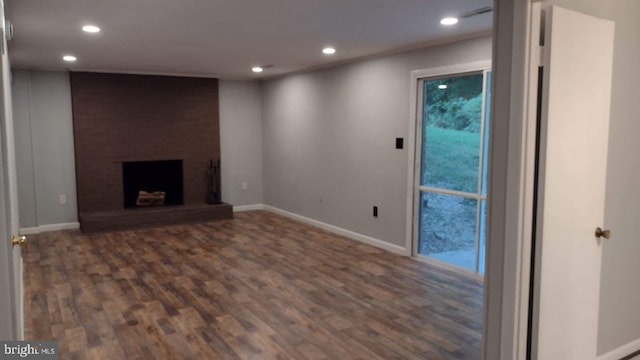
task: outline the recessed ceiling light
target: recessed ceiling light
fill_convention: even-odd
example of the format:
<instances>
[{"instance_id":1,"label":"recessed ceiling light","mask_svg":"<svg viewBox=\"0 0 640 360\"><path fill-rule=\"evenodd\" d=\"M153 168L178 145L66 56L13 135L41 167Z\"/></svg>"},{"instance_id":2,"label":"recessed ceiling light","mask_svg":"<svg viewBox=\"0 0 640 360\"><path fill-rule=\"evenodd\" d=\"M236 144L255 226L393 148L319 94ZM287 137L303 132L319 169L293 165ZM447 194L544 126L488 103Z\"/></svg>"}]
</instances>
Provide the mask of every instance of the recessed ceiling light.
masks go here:
<instances>
[{"instance_id":1,"label":"recessed ceiling light","mask_svg":"<svg viewBox=\"0 0 640 360\"><path fill-rule=\"evenodd\" d=\"M331 55L336 53L336 49L332 47L327 47L323 49L322 52L327 55Z\"/></svg>"},{"instance_id":2,"label":"recessed ceiling light","mask_svg":"<svg viewBox=\"0 0 640 360\"><path fill-rule=\"evenodd\" d=\"M64 57L63 55L63 60L69 62L73 62L77 60L78 59L74 56L70 55L65 55Z\"/></svg>"},{"instance_id":3,"label":"recessed ceiling light","mask_svg":"<svg viewBox=\"0 0 640 360\"><path fill-rule=\"evenodd\" d=\"M447 85L445 84L441 84L437 86L439 87L437 88L442 89L447 89Z\"/></svg>"},{"instance_id":4,"label":"recessed ceiling light","mask_svg":"<svg viewBox=\"0 0 640 360\"><path fill-rule=\"evenodd\" d=\"M93 25L86 25L82 27L82 30L85 32L92 33L96 33L100 32L101 29L97 26Z\"/></svg>"},{"instance_id":5,"label":"recessed ceiling light","mask_svg":"<svg viewBox=\"0 0 640 360\"><path fill-rule=\"evenodd\" d=\"M255 73L259 73L263 71L264 69L262 67L256 66L252 68L252 71Z\"/></svg>"},{"instance_id":6,"label":"recessed ceiling light","mask_svg":"<svg viewBox=\"0 0 640 360\"><path fill-rule=\"evenodd\" d=\"M443 25L453 25L458 23L458 19L454 17L446 17L442 19L441 19L440 23Z\"/></svg>"}]
</instances>

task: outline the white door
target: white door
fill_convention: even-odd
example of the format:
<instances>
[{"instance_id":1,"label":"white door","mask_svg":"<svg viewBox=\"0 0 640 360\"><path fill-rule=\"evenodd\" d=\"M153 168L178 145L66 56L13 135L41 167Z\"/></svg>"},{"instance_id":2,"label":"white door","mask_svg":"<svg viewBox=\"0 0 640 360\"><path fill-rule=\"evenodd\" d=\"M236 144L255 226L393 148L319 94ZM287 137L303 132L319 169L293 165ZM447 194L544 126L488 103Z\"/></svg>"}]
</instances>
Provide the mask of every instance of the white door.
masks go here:
<instances>
[{"instance_id":1,"label":"white door","mask_svg":"<svg viewBox=\"0 0 640 360\"><path fill-rule=\"evenodd\" d=\"M0 118L2 134L2 156L0 160L2 191L0 203L0 221L3 225L0 232L0 283L0 316L2 325L0 325L1 338L21 340L24 338L22 265L22 257L21 246L13 246L11 237L19 235L19 223L14 138L11 91L10 70L7 52L7 46L4 34L5 24L4 8L0 2L0 18L3 31L0 35L1 48L0 61L0 82L2 89Z\"/></svg>"},{"instance_id":2,"label":"white door","mask_svg":"<svg viewBox=\"0 0 640 360\"><path fill-rule=\"evenodd\" d=\"M540 156L536 237L538 264L535 274L536 280L537 313L533 318L538 320L532 331L532 351L534 358L548 360L587 360L596 358L599 295L602 247L606 240L596 237L595 228L603 226L604 214L613 51L614 23L558 7L546 9L545 17L544 72L541 100Z\"/></svg>"}]
</instances>

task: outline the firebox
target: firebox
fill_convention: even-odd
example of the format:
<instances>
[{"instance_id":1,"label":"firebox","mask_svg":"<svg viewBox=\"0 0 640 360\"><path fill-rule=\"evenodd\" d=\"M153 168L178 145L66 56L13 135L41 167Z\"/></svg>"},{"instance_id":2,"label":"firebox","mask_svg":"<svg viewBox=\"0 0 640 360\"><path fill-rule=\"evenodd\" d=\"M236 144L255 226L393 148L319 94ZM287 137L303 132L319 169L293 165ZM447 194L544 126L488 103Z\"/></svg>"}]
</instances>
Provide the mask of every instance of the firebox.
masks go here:
<instances>
[{"instance_id":1,"label":"firebox","mask_svg":"<svg viewBox=\"0 0 640 360\"><path fill-rule=\"evenodd\" d=\"M124 203L125 209L132 208L163 205L184 205L183 192L183 160L164 160L162 161L135 161L122 163Z\"/></svg>"}]
</instances>

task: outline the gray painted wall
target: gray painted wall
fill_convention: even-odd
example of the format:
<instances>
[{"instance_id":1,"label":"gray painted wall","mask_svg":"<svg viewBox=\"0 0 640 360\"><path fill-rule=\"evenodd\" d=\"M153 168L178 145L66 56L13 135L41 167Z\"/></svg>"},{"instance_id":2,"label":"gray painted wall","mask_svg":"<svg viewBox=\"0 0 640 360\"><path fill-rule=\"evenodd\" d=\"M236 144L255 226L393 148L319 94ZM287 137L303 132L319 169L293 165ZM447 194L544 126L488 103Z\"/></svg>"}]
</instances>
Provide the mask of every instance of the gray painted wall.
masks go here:
<instances>
[{"instance_id":1,"label":"gray painted wall","mask_svg":"<svg viewBox=\"0 0 640 360\"><path fill-rule=\"evenodd\" d=\"M20 205L21 227L31 227L42 225L77 222L74 150L71 109L70 87L68 74L64 72L14 71L13 85L15 123L16 133L17 174L20 180L18 185ZM66 195L67 204L63 205L59 203L59 195Z\"/></svg>"},{"instance_id":2,"label":"gray painted wall","mask_svg":"<svg viewBox=\"0 0 640 360\"><path fill-rule=\"evenodd\" d=\"M640 223L637 218L640 213L640 143L637 138L640 134L640 118L638 114L638 95L640 91L640 41L637 37L640 33L640 0L608 0L605 4L597 1L601 15L616 22L616 38L614 46L614 60L611 123L609 145L605 218L605 225L613 230L613 241L605 245L603 255L600 307L599 338L598 348L600 353L604 353L634 340L640 339L640 262L637 257L640 252Z\"/></svg>"},{"instance_id":3,"label":"gray painted wall","mask_svg":"<svg viewBox=\"0 0 640 360\"><path fill-rule=\"evenodd\" d=\"M15 140L16 152L17 178L20 179L18 186L18 196L20 200L19 209L20 223L21 227L33 227L38 225L35 201L35 179L33 175L33 154L31 133L29 73L25 71L13 71L12 76L12 92L13 100Z\"/></svg>"},{"instance_id":4,"label":"gray painted wall","mask_svg":"<svg viewBox=\"0 0 640 360\"><path fill-rule=\"evenodd\" d=\"M222 200L235 206L257 204L263 203L262 158L261 92L260 84L256 81L232 81L220 80L219 89L221 148L221 166ZM242 189L242 182L247 183L247 190Z\"/></svg>"},{"instance_id":5,"label":"gray painted wall","mask_svg":"<svg viewBox=\"0 0 640 360\"><path fill-rule=\"evenodd\" d=\"M408 142L410 71L491 59L491 37L476 39L378 58L313 72L293 75L264 82L262 102L263 112L263 156L265 203L269 205L372 237L403 248L405 240L408 152L394 149L395 137L403 137ZM379 218L372 217L372 208L376 204L379 208Z\"/></svg>"},{"instance_id":6,"label":"gray painted wall","mask_svg":"<svg viewBox=\"0 0 640 360\"><path fill-rule=\"evenodd\" d=\"M640 31L640 1L633 0L586 1L582 0L551 0L544 3L553 4L594 16L615 21L615 35L611 110L605 214L605 227L612 229L612 240L604 244L600 298L598 354L603 354L629 343L640 339L640 262L638 262L640 225L638 218L640 211L640 153L640 119L638 115L638 94L640 94L640 42L638 38Z\"/></svg>"}]
</instances>

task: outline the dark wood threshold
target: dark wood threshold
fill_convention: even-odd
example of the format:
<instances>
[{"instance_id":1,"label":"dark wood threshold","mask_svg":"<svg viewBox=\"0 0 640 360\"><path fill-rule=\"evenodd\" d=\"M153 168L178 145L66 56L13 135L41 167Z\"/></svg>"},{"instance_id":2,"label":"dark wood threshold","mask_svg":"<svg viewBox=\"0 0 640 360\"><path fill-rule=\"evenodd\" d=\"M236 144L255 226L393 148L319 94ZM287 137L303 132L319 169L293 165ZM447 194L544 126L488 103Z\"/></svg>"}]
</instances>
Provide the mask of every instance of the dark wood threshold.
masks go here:
<instances>
[{"instance_id":1,"label":"dark wood threshold","mask_svg":"<svg viewBox=\"0 0 640 360\"><path fill-rule=\"evenodd\" d=\"M216 205L200 204L196 204L147 208L140 208L112 211L84 213L80 213L79 216L81 231L86 233L95 232L123 230L145 227L189 223L212 221L233 218L233 208L231 204L222 203Z\"/></svg>"},{"instance_id":2,"label":"dark wood threshold","mask_svg":"<svg viewBox=\"0 0 640 360\"><path fill-rule=\"evenodd\" d=\"M628 360L637 359L635 358L640 357L640 350L638 350L620 359L621 360Z\"/></svg>"}]
</instances>

